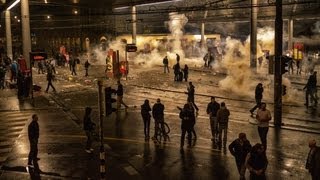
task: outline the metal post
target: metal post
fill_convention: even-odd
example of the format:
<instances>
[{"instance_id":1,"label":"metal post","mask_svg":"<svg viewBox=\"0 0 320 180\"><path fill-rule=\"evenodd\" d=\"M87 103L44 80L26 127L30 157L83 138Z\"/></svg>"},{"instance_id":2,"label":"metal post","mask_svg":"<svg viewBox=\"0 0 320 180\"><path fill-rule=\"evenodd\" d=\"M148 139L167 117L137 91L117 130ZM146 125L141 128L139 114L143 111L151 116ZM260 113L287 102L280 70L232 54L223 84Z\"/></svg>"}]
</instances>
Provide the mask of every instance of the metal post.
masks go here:
<instances>
[{"instance_id":1,"label":"metal post","mask_svg":"<svg viewBox=\"0 0 320 180\"><path fill-rule=\"evenodd\" d=\"M117 80L120 80L121 79L120 64L120 59L119 61L120 57L119 54L119 50L117 50L116 53L117 68Z\"/></svg>"},{"instance_id":2,"label":"metal post","mask_svg":"<svg viewBox=\"0 0 320 180\"><path fill-rule=\"evenodd\" d=\"M12 46L12 42L11 25L11 17L10 13L11 14L9 10L7 10L5 11L5 15L6 31L6 45L7 55L12 61L13 59Z\"/></svg>"},{"instance_id":3,"label":"metal post","mask_svg":"<svg viewBox=\"0 0 320 180\"><path fill-rule=\"evenodd\" d=\"M282 9L282 0L276 0L276 9L275 30L275 64L274 85L274 122L275 126L280 127L282 124L282 84L281 63L282 50L283 30Z\"/></svg>"},{"instance_id":4,"label":"metal post","mask_svg":"<svg viewBox=\"0 0 320 180\"><path fill-rule=\"evenodd\" d=\"M22 35L23 51L23 55L26 61L27 66L29 66L30 62L30 57L29 53L31 52L31 43L30 28L30 24L29 7L29 0L21 0L21 13L22 31ZM30 67L29 67L27 68L32 68Z\"/></svg>"},{"instance_id":5,"label":"metal post","mask_svg":"<svg viewBox=\"0 0 320 180\"><path fill-rule=\"evenodd\" d=\"M290 18L288 21L288 50L291 51L293 50L293 19Z\"/></svg>"},{"instance_id":6,"label":"metal post","mask_svg":"<svg viewBox=\"0 0 320 180\"><path fill-rule=\"evenodd\" d=\"M256 68L257 60L257 19L258 9L257 4L258 6L258 0L251 0L251 26L250 43L250 67L252 68Z\"/></svg>"},{"instance_id":7,"label":"metal post","mask_svg":"<svg viewBox=\"0 0 320 180\"><path fill-rule=\"evenodd\" d=\"M205 46L205 36L204 38L205 34L205 24L203 21L201 24L201 47L204 48Z\"/></svg>"},{"instance_id":8,"label":"metal post","mask_svg":"<svg viewBox=\"0 0 320 180\"><path fill-rule=\"evenodd\" d=\"M136 44L136 39L137 27L136 22L137 24L136 8L136 6L132 6L132 44Z\"/></svg>"},{"instance_id":9,"label":"metal post","mask_svg":"<svg viewBox=\"0 0 320 180\"><path fill-rule=\"evenodd\" d=\"M106 163L105 158L105 152L103 138L104 140L103 132L103 128L104 110L103 97L103 93L102 88L103 84L101 80L99 80L98 83L98 91L99 115L100 127L99 125L100 135L100 179L104 179L105 177L106 170L105 163Z\"/></svg>"}]
</instances>

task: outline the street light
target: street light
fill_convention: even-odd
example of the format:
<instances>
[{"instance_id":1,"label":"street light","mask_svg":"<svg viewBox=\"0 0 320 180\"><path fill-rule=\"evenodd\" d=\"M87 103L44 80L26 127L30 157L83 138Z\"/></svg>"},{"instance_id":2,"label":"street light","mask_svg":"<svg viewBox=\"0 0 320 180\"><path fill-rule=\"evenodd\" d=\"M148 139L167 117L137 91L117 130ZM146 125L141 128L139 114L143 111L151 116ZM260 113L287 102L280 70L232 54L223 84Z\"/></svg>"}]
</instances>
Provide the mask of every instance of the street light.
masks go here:
<instances>
[{"instance_id":1,"label":"street light","mask_svg":"<svg viewBox=\"0 0 320 180\"><path fill-rule=\"evenodd\" d=\"M12 9L12 8L20 2L20 0L17 0L11 4L7 9L8 10Z\"/></svg>"},{"instance_id":2,"label":"street light","mask_svg":"<svg viewBox=\"0 0 320 180\"><path fill-rule=\"evenodd\" d=\"M52 17L49 15L48 14L47 19L50 19Z\"/></svg>"}]
</instances>

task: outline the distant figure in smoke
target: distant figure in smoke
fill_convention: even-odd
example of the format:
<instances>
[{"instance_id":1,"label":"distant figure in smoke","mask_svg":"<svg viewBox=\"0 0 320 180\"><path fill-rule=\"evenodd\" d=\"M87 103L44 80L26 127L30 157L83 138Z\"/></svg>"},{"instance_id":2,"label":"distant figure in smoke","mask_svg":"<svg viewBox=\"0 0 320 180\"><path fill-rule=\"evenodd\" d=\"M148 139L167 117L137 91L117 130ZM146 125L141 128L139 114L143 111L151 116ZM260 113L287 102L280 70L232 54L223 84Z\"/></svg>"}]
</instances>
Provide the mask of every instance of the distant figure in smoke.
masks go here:
<instances>
[{"instance_id":1,"label":"distant figure in smoke","mask_svg":"<svg viewBox=\"0 0 320 180\"><path fill-rule=\"evenodd\" d=\"M264 89L262 83L258 83L258 84L255 89L255 98L256 104L250 111L252 118L253 116L253 112L258 108L260 108L261 102L263 97L263 93Z\"/></svg>"},{"instance_id":2,"label":"distant figure in smoke","mask_svg":"<svg viewBox=\"0 0 320 180\"><path fill-rule=\"evenodd\" d=\"M214 60L214 54L213 53L209 53L208 59L209 57L208 62L208 67L211 68L212 68L212 65L210 65L214 62L215 58Z\"/></svg>"},{"instance_id":3,"label":"distant figure in smoke","mask_svg":"<svg viewBox=\"0 0 320 180\"><path fill-rule=\"evenodd\" d=\"M44 69L43 65L44 67L43 62L42 60L39 60L37 64L38 66L38 74L40 74L40 71L43 75L44 73Z\"/></svg>"},{"instance_id":4,"label":"distant figure in smoke","mask_svg":"<svg viewBox=\"0 0 320 180\"><path fill-rule=\"evenodd\" d=\"M294 62L293 58L289 58L288 67L288 72L290 75L290 70L292 75L294 72L293 65L294 67Z\"/></svg>"},{"instance_id":5,"label":"distant figure in smoke","mask_svg":"<svg viewBox=\"0 0 320 180\"><path fill-rule=\"evenodd\" d=\"M141 114L143 119L144 125L144 129L145 141L149 141L150 135L149 137L150 127L150 121L151 117L150 113L151 109L149 102L149 100L147 99L145 100L143 105L141 105Z\"/></svg>"},{"instance_id":6,"label":"distant figure in smoke","mask_svg":"<svg viewBox=\"0 0 320 180\"><path fill-rule=\"evenodd\" d=\"M183 70L183 71L185 82L189 81L188 80L189 69L187 64L185 64L185 66Z\"/></svg>"},{"instance_id":7,"label":"distant figure in smoke","mask_svg":"<svg viewBox=\"0 0 320 180\"><path fill-rule=\"evenodd\" d=\"M78 59L76 59L72 58L72 62L70 59L71 62L71 66L72 70L71 75L77 75L76 72L76 64L77 66Z\"/></svg>"},{"instance_id":8,"label":"distant figure in smoke","mask_svg":"<svg viewBox=\"0 0 320 180\"><path fill-rule=\"evenodd\" d=\"M316 97L317 89L317 73L316 71L311 75L310 75L308 80L307 83L303 89L304 90L306 90L305 99L306 97L306 102L305 104L308 109L309 106L309 95L311 98L312 103L313 101L315 102L315 106L316 106L318 102Z\"/></svg>"},{"instance_id":9,"label":"distant figure in smoke","mask_svg":"<svg viewBox=\"0 0 320 180\"><path fill-rule=\"evenodd\" d=\"M176 60L178 64L180 62L180 58L179 54L176 54Z\"/></svg>"},{"instance_id":10,"label":"distant figure in smoke","mask_svg":"<svg viewBox=\"0 0 320 180\"><path fill-rule=\"evenodd\" d=\"M116 92L117 94L117 109L119 110L121 108L121 104L125 106L126 110L128 107L123 101L123 86L120 81L120 80L117 81L118 87L118 88Z\"/></svg>"},{"instance_id":11,"label":"distant figure in smoke","mask_svg":"<svg viewBox=\"0 0 320 180\"><path fill-rule=\"evenodd\" d=\"M178 81L181 82L183 81L184 73L183 75L183 70L180 70L178 74Z\"/></svg>"},{"instance_id":12,"label":"distant figure in smoke","mask_svg":"<svg viewBox=\"0 0 320 180\"><path fill-rule=\"evenodd\" d=\"M194 101L195 101L194 98L195 100L194 96L195 92L195 88L193 84L191 83L193 82L189 82L189 86L187 88L187 92L188 96L187 101L192 103L194 106L197 112L197 114L199 110L197 106Z\"/></svg>"},{"instance_id":13,"label":"distant figure in smoke","mask_svg":"<svg viewBox=\"0 0 320 180\"><path fill-rule=\"evenodd\" d=\"M88 69L91 64L90 64L88 60L87 59L84 65L85 69L85 77L89 76L88 75Z\"/></svg>"},{"instance_id":14,"label":"distant figure in smoke","mask_svg":"<svg viewBox=\"0 0 320 180\"><path fill-rule=\"evenodd\" d=\"M297 76L298 74L301 75L301 73L302 67L300 66L302 66L301 63L302 60L297 59L296 61L297 71Z\"/></svg>"},{"instance_id":15,"label":"distant figure in smoke","mask_svg":"<svg viewBox=\"0 0 320 180\"><path fill-rule=\"evenodd\" d=\"M180 72L180 65L178 61L173 67L174 71L174 81L178 81L178 77Z\"/></svg>"},{"instance_id":16,"label":"distant figure in smoke","mask_svg":"<svg viewBox=\"0 0 320 180\"><path fill-rule=\"evenodd\" d=\"M95 123L91 121L91 116L92 108L88 107L86 107L85 110L85 114L83 120L83 128L86 134L87 138L87 140L85 150L88 153L92 153L94 149L92 149L93 136L94 126L95 128Z\"/></svg>"},{"instance_id":17,"label":"distant figure in smoke","mask_svg":"<svg viewBox=\"0 0 320 180\"><path fill-rule=\"evenodd\" d=\"M168 64L169 64L167 56L165 56L165 58L163 60L164 70L164 72L165 74L167 70L169 74L169 69Z\"/></svg>"},{"instance_id":18,"label":"distant figure in smoke","mask_svg":"<svg viewBox=\"0 0 320 180\"><path fill-rule=\"evenodd\" d=\"M209 54L207 53L204 57L203 59L205 63L204 66L205 68L209 66L208 65Z\"/></svg>"}]
</instances>

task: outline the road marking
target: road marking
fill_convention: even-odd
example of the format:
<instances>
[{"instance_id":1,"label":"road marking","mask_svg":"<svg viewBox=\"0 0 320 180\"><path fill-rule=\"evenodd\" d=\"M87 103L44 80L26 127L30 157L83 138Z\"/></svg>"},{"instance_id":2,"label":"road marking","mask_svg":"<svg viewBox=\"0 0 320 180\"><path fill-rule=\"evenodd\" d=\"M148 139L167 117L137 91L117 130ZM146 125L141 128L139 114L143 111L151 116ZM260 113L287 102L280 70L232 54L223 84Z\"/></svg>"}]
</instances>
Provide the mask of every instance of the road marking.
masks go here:
<instances>
[{"instance_id":1,"label":"road marking","mask_svg":"<svg viewBox=\"0 0 320 180\"><path fill-rule=\"evenodd\" d=\"M138 175L139 173L131 166L126 166L125 168L124 166L124 170L130 175L133 176L134 175Z\"/></svg>"},{"instance_id":2,"label":"road marking","mask_svg":"<svg viewBox=\"0 0 320 180\"><path fill-rule=\"evenodd\" d=\"M13 149L11 148L2 148L4 149L0 149L0 154L4 153L8 153Z\"/></svg>"},{"instance_id":3,"label":"road marking","mask_svg":"<svg viewBox=\"0 0 320 180\"><path fill-rule=\"evenodd\" d=\"M3 141L5 142L0 142L0 147L3 146L8 146L14 144L14 141Z\"/></svg>"}]
</instances>

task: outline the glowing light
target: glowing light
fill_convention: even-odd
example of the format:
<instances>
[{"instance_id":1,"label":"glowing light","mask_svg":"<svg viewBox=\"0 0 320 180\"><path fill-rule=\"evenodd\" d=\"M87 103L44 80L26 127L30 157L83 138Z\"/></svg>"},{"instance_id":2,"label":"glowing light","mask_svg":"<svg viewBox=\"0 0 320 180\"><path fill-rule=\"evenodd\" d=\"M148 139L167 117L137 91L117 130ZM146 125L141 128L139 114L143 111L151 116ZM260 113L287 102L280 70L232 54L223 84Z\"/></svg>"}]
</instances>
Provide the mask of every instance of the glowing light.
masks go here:
<instances>
[{"instance_id":1,"label":"glowing light","mask_svg":"<svg viewBox=\"0 0 320 180\"><path fill-rule=\"evenodd\" d=\"M20 19L16 20L19 22L20 22Z\"/></svg>"},{"instance_id":2,"label":"glowing light","mask_svg":"<svg viewBox=\"0 0 320 180\"><path fill-rule=\"evenodd\" d=\"M78 10L74 10L74 14L78 14Z\"/></svg>"},{"instance_id":3,"label":"glowing light","mask_svg":"<svg viewBox=\"0 0 320 180\"><path fill-rule=\"evenodd\" d=\"M51 19L51 15L50 17L48 14L47 19Z\"/></svg>"},{"instance_id":4,"label":"glowing light","mask_svg":"<svg viewBox=\"0 0 320 180\"><path fill-rule=\"evenodd\" d=\"M44 0L44 3L47 4L49 2L46 0Z\"/></svg>"},{"instance_id":5,"label":"glowing light","mask_svg":"<svg viewBox=\"0 0 320 180\"><path fill-rule=\"evenodd\" d=\"M6 9L9 10L11 9L21 1L19 0L17 0Z\"/></svg>"},{"instance_id":6,"label":"glowing light","mask_svg":"<svg viewBox=\"0 0 320 180\"><path fill-rule=\"evenodd\" d=\"M14 16L14 19L17 19L17 16Z\"/></svg>"}]
</instances>

